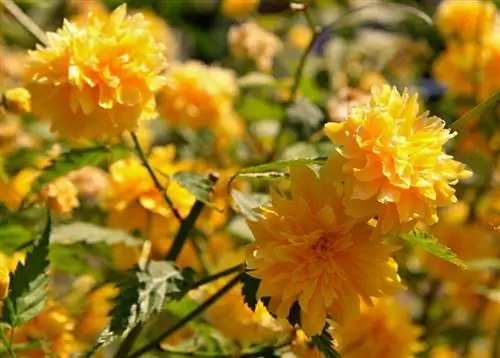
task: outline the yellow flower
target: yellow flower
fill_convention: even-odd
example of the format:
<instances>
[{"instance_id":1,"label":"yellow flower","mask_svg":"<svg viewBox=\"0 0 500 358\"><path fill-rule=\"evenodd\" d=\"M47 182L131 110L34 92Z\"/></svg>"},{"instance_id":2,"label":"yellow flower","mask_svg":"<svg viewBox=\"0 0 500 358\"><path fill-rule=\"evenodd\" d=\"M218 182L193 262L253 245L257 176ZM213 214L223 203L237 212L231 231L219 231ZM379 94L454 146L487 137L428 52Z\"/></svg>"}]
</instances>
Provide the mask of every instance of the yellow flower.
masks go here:
<instances>
[{"instance_id":1,"label":"yellow flower","mask_svg":"<svg viewBox=\"0 0 500 358\"><path fill-rule=\"evenodd\" d=\"M290 178L292 199L281 197L275 192L272 196L272 205L262 209L263 219L257 222L247 221L249 227L254 234L255 240L251 247L253 251L248 258L249 274L261 280L258 293L258 297L270 297L270 310L280 318L287 318L293 303L299 303L301 326L308 335L320 334L328 315L338 322L344 322L356 315L359 311L360 299L370 304L371 298L395 293L399 287L397 266L390 256L396 247L371 239L374 229L364 222L353 219L347 216L342 205L338 189L331 181L327 167L318 178L313 171L305 166L291 168Z\"/></svg>"},{"instance_id":2,"label":"yellow flower","mask_svg":"<svg viewBox=\"0 0 500 358\"><path fill-rule=\"evenodd\" d=\"M500 90L500 34L496 32L496 34L488 38L481 45L484 49L484 58L481 62L481 82L480 91L478 95L478 98L481 102Z\"/></svg>"},{"instance_id":3,"label":"yellow flower","mask_svg":"<svg viewBox=\"0 0 500 358\"><path fill-rule=\"evenodd\" d=\"M237 58L247 58L256 62L257 69L262 72L269 73L272 71L273 60L276 55L282 48L282 44L279 38L272 33L262 28L254 22L250 21L243 24L231 27L228 34L228 43L232 54Z\"/></svg>"},{"instance_id":4,"label":"yellow flower","mask_svg":"<svg viewBox=\"0 0 500 358\"><path fill-rule=\"evenodd\" d=\"M6 269L4 267L0 267L0 301L6 298L8 294L10 282L10 272Z\"/></svg>"},{"instance_id":5,"label":"yellow flower","mask_svg":"<svg viewBox=\"0 0 500 358\"><path fill-rule=\"evenodd\" d=\"M419 220L431 225L438 221L437 208L449 205L457 201L451 186L461 179L470 177L472 173L466 170L463 164L456 161L444 152L443 145L454 136L449 130L444 128L445 122L437 117L428 117L426 112L420 114L416 95L410 97L406 91L401 96L396 89L385 86L380 89L373 89L371 100L367 105L353 108L344 123L327 123L324 130L332 141L340 146L330 159L338 169L332 175L332 180L339 179L345 181L346 193L344 203L349 214L358 217L378 217L378 228L383 233L409 229Z\"/></svg>"},{"instance_id":6,"label":"yellow flower","mask_svg":"<svg viewBox=\"0 0 500 358\"><path fill-rule=\"evenodd\" d=\"M31 112L31 95L26 89L22 88L16 88L7 91L4 93L2 102L5 108L10 112L18 114L27 114Z\"/></svg>"},{"instance_id":7,"label":"yellow flower","mask_svg":"<svg viewBox=\"0 0 500 358\"><path fill-rule=\"evenodd\" d=\"M32 96L32 108L34 114L51 120L52 128L62 136L70 138L104 138L115 137L127 130L135 130L139 119L146 119L155 116L154 93L163 86L165 79L158 74L166 68L163 45L156 43L144 23L144 17L140 14L130 17L126 17L126 5L118 8L104 21L90 14L86 26L66 22L58 32L48 34L49 47L38 47L36 51L31 51L25 74L26 86Z\"/></svg>"},{"instance_id":8,"label":"yellow flower","mask_svg":"<svg viewBox=\"0 0 500 358\"><path fill-rule=\"evenodd\" d=\"M167 123L177 126L186 126L193 129L210 128L216 128L220 121L232 107L232 103L238 92L235 75L231 70L210 66L194 61L189 61L184 63L174 64L169 68L167 84L160 92L157 99L159 112Z\"/></svg>"},{"instance_id":9,"label":"yellow flower","mask_svg":"<svg viewBox=\"0 0 500 358\"><path fill-rule=\"evenodd\" d=\"M149 9L145 8L146 9L141 9L137 12L143 15L146 21L146 23L155 40L160 43L164 45L165 48L164 53L167 60L172 60L176 57L177 47L178 47L171 28L166 24L164 20Z\"/></svg>"},{"instance_id":10,"label":"yellow flower","mask_svg":"<svg viewBox=\"0 0 500 358\"><path fill-rule=\"evenodd\" d=\"M92 292L86 297L84 310L78 319L75 327L74 334L77 339L87 343L92 343L109 322L110 318L108 314L112 308L112 299L119 293L119 289L114 284L106 284Z\"/></svg>"},{"instance_id":11,"label":"yellow flower","mask_svg":"<svg viewBox=\"0 0 500 358\"><path fill-rule=\"evenodd\" d=\"M339 340L340 352L342 357L351 358L359 358L363 357L378 358L402 358L413 357L415 353L422 351L424 346L417 340L423 331L421 327L414 325L408 312L394 300L385 298L380 300L372 307L364 307L358 319L350 320L346 325L338 327L335 333Z\"/></svg>"},{"instance_id":12,"label":"yellow flower","mask_svg":"<svg viewBox=\"0 0 500 358\"><path fill-rule=\"evenodd\" d=\"M490 1L476 0L459 1L455 0L446 0L441 2L436 14L436 24L438 28L445 37L452 38L457 38L463 40L470 40L477 39L492 32L494 28L496 12L496 8L494 3Z\"/></svg>"},{"instance_id":13,"label":"yellow flower","mask_svg":"<svg viewBox=\"0 0 500 358\"><path fill-rule=\"evenodd\" d=\"M298 49L302 50L306 48L309 44L312 38L312 30L308 26L302 25L294 25L288 32L287 36L288 40L292 45Z\"/></svg>"},{"instance_id":14,"label":"yellow flower","mask_svg":"<svg viewBox=\"0 0 500 358\"><path fill-rule=\"evenodd\" d=\"M256 10L259 4L259 0L222 0L221 5L221 11L225 16L230 17L238 17L246 15Z\"/></svg>"},{"instance_id":15,"label":"yellow flower","mask_svg":"<svg viewBox=\"0 0 500 358\"><path fill-rule=\"evenodd\" d=\"M483 227L474 224L470 225L450 224L443 222L431 228L430 232L443 244L451 249L461 260L466 261L490 257L494 256L490 242L490 234ZM485 278L485 274L479 271L471 270L465 270L459 267L426 252L422 252L421 259L424 266L429 272L434 277L445 280L457 281L466 280L481 281Z\"/></svg>"}]
</instances>

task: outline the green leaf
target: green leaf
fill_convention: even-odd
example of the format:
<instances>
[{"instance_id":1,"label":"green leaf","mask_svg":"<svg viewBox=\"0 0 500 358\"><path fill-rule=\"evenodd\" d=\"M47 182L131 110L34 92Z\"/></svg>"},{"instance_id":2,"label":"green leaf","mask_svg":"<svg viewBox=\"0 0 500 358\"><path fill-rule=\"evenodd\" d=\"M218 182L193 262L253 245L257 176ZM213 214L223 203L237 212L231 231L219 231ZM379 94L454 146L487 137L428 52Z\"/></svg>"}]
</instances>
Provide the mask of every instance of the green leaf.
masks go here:
<instances>
[{"instance_id":1,"label":"green leaf","mask_svg":"<svg viewBox=\"0 0 500 358\"><path fill-rule=\"evenodd\" d=\"M2 223L0 226L0 251L9 254L15 253L16 249L22 246L31 241L31 235L30 231L23 226L15 224Z\"/></svg>"},{"instance_id":2,"label":"green leaf","mask_svg":"<svg viewBox=\"0 0 500 358\"><path fill-rule=\"evenodd\" d=\"M273 76L266 74L258 72L251 72L241 77L237 80L239 87L246 88L255 87L259 87L276 86L277 84L276 80Z\"/></svg>"},{"instance_id":3,"label":"green leaf","mask_svg":"<svg viewBox=\"0 0 500 358\"><path fill-rule=\"evenodd\" d=\"M447 261L460 267L465 268L467 267L464 262L457 257L455 253L452 252L450 248L440 243L436 238L429 234L421 231L417 229L415 229L410 232L401 236L405 240L412 244L422 248L430 253Z\"/></svg>"},{"instance_id":4,"label":"green leaf","mask_svg":"<svg viewBox=\"0 0 500 358\"><path fill-rule=\"evenodd\" d=\"M243 117L249 121L276 120L284 117L285 111L282 105L278 103L273 103L270 99L266 99L253 96L244 96L239 107L238 111Z\"/></svg>"},{"instance_id":5,"label":"green leaf","mask_svg":"<svg viewBox=\"0 0 500 358\"><path fill-rule=\"evenodd\" d=\"M38 176L33 184L28 196L38 192L45 185L59 177L65 175L74 170L87 166L92 166L99 165L109 157L115 149L118 150L120 146L112 147L107 147L101 146L99 147L81 149L74 149L60 155L57 159L53 160L50 166L44 170L42 174Z\"/></svg>"},{"instance_id":6,"label":"green leaf","mask_svg":"<svg viewBox=\"0 0 500 358\"><path fill-rule=\"evenodd\" d=\"M334 348L334 340L328 331L326 326L323 330L322 335L317 335L312 337L312 341L319 351L322 352L325 358L340 358L341 356L339 352Z\"/></svg>"},{"instance_id":7,"label":"green leaf","mask_svg":"<svg viewBox=\"0 0 500 358\"><path fill-rule=\"evenodd\" d=\"M297 123L306 124L310 127L315 128L320 125L324 118L323 112L314 104L308 99L303 97L300 97L292 104L287 108L287 115L291 123Z\"/></svg>"},{"instance_id":8,"label":"green leaf","mask_svg":"<svg viewBox=\"0 0 500 358\"><path fill-rule=\"evenodd\" d=\"M456 131L460 130L464 124L472 118L479 116L483 111L499 102L500 102L500 91L499 91L488 98L476 106L468 112L455 121L449 125L449 128Z\"/></svg>"},{"instance_id":9,"label":"green leaf","mask_svg":"<svg viewBox=\"0 0 500 358\"><path fill-rule=\"evenodd\" d=\"M326 161L327 157L315 157L313 158L300 158L288 160L282 160L260 165L249 167L244 168L235 173L230 179L228 183L228 188L230 188L232 181L238 177L244 174L257 173L262 173L273 172L296 165L303 164L322 164Z\"/></svg>"},{"instance_id":10,"label":"green leaf","mask_svg":"<svg viewBox=\"0 0 500 358\"><path fill-rule=\"evenodd\" d=\"M85 243L89 244L104 243L108 245L111 245L119 243L125 243L126 245L133 246L141 245L143 241L123 231L116 229L112 229L85 222L71 222L73 223L55 226L52 230L52 233L50 239L51 244L64 244Z\"/></svg>"},{"instance_id":11,"label":"green leaf","mask_svg":"<svg viewBox=\"0 0 500 358\"><path fill-rule=\"evenodd\" d=\"M47 298L48 277L46 273L49 264L48 257L49 250L48 250L51 227L51 219L49 214L47 223L41 238L35 245L32 251L27 254L25 264L19 263L15 271L11 274L10 281L10 290L4 302L4 307L0 321L6 323L12 327L17 327L33 318L43 310L45 306Z\"/></svg>"},{"instance_id":12,"label":"green leaf","mask_svg":"<svg viewBox=\"0 0 500 358\"><path fill-rule=\"evenodd\" d=\"M123 279L118 285L120 292L114 299L115 305L110 314L112 316L109 328L102 334L100 341L101 345L108 343L116 337L120 336L125 332L130 330L138 324L147 320L153 313L161 311L166 303L171 300L179 300L187 293L193 282L193 270L178 271L173 262L161 261L150 261L145 269L137 267L132 271L132 274Z\"/></svg>"},{"instance_id":13,"label":"green leaf","mask_svg":"<svg viewBox=\"0 0 500 358\"><path fill-rule=\"evenodd\" d=\"M181 186L187 190L193 195L195 196L197 200L203 202L207 206L212 208L216 207L210 202L212 189L213 185L210 179L206 177L206 176L196 172L182 171L174 173L171 177L171 179L177 182Z\"/></svg>"},{"instance_id":14,"label":"green leaf","mask_svg":"<svg viewBox=\"0 0 500 358\"><path fill-rule=\"evenodd\" d=\"M252 221L256 221L263 218L260 213L253 211L257 208L265 205L269 202L270 198L268 194L250 193L244 193L234 189L231 191L231 195L236 204L237 207L242 215L246 218Z\"/></svg>"}]
</instances>

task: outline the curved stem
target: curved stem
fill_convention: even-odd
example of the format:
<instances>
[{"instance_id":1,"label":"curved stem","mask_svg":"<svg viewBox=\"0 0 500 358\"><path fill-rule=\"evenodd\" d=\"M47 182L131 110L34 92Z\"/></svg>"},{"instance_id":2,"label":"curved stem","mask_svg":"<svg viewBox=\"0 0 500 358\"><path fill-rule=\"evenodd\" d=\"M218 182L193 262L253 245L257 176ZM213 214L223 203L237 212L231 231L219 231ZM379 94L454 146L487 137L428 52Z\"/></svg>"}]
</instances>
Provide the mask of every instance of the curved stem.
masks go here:
<instances>
[{"instance_id":1,"label":"curved stem","mask_svg":"<svg viewBox=\"0 0 500 358\"><path fill-rule=\"evenodd\" d=\"M10 343L7 339L4 328L2 325L0 328L0 337L4 344L8 353L9 353L10 357L15 358L16 356L16 355Z\"/></svg>"},{"instance_id":2,"label":"curved stem","mask_svg":"<svg viewBox=\"0 0 500 358\"><path fill-rule=\"evenodd\" d=\"M183 327L192 320L202 313L209 307L214 304L217 300L223 296L241 280L242 273L234 278L203 303L184 317L178 322L151 342L138 350L127 358L138 358L143 354L159 346L163 340L167 338L177 331Z\"/></svg>"},{"instance_id":3,"label":"curved stem","mask_svg":"<svg viewBox=\"0 0 500 358\"><path fill-rule=\"evenodd\" d=\"M201 286L219 279L220 278L231 275L232 274L240 272L243 272L245 268L245 264L239 264L222 271L212 275L205 277L202 279L194 283L191 289L195 289Z\"/></svg>"},{"instance_id":4,"label":"curved stem","mask_svg":"<svg viewBox=\"0 0 500 358\"><path fill-rule=\"evenodd\" d=\"M135 132L130 132L136 150L142 163L147 170L154 183L156 187L162 194L166 202L170 208L174 215L179 221L183 221L182 217L177 209L174 204L168 196L165 189L160 182L158 178L151 167L144 152L141 147L137 136Z\"/></svg>"}]
</instances>

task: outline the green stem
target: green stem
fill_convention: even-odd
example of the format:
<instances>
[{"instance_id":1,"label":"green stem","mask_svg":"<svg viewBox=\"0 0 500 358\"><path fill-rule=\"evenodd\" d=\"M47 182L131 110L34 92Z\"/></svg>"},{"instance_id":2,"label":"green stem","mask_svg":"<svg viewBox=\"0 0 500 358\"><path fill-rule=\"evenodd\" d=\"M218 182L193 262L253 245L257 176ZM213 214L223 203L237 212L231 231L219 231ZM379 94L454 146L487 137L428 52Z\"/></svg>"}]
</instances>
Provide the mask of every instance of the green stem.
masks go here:
<instances>
[{"instance_id":1,"label":"green stem","mask_svg":"<svg viewBox=\"0 0 500 358\"><path fill-rule=\"evenodd\" d=\"M288 346L292 342L288 341L275 347L269 346L264 347L251 351L232 354L225 354L196 351L186 351L166 349L162 349L162 352L173 355L192 357L198 357L203 358L207 357L228 358L257 358L267 356L266 353L270 353L270 351L275 351L284 347Z\"/></svg>"},{"instance_id":2,"label":"green stem","mask_svg":"<svg viewBox=\"0 0 500 358\"><path fill-rule=\"evenodd\" d=\"M302 12L305 16L308 23L310 27L313 31L313 35L308 46L304 51L301 56L298 66L295 73L292 87L290 91L290 95L288 100L284 102L284 107L286 108L295 101L302 78L305 66L316 41L321 32L321 28L317 27L314 22L311 15L308 10L306 6ZM279 143L288 125L289 117L285 115L282 121L274 140L274 150L270 152L267 158L266 162L272 161L276 156Z\"/></svg>"},{"instance_id":3,"label":"green stem","mask_svg":"<svg viewBox=\"0 0 500 358\"><path fill-rule=\"evenodd\" d=\"M149 343L132 354L127 358L137 358L149 351L159 346L161 342L183 327L202 313L209 307L214 304L217 300L223 296L230 290L241 280L242 273L234 278L203 303L195 309L166 331Z\"/></svg>"},{"instance_id":4,"label":"green stem","mask_svg":"<svg viewBox=\"0 0 500 358\"><path fill-rule=\"evenodd\" d=\"M123 342L120 346L116 354L115 353L115 358L126 357L129 353L133 347L134 344L136 340L139 336L141 332L143 325L144 324L140 323L134 327L127 336Z\"/></svg>"},{"instance_id":5,"label":"green stem","mask_svg":"<svg viewBox=\"0 0 500 358\"><path fill-rule=\"evenodd\" d=\"M245 268L245 264L239 264L222 271L212 275L205 277L192 285L191 289L195 289L201 286L219 279L220 278L236 273L243 272Z\"/></svg>"},{"instance_id":6,"label":"green stem","mask_svg":"<svg viewBox=\"0 0 500 358\"><path fill-rule=\"evenodd\" d=\"M188 237L189 233L194 226L197 219L201 213L203 208L205 204L201 201L197 200L191 209L190 213L188 215L185 219L181 221L181 225L175 237L172 245L170 249L167 254L165 259L169 261L175 261L180 253L184 244ZM213 185L217 182L218 176L214 173L210 173L209 178Z\"/></svg>"},{"instance_id":7,"label":"green stem","mask_svg":"<svg viewBox=\"0 0 500 358\"><path fill-rule=\"evenodd\" d=\"M44 31L27 15L11 0L0 0L0 1L8 12L29 32L41 43L46 46L48 46L48 42L47 37Z\"/></svg>"},{"instance_id":8,"label":"green stem","mask_svg":"<svg viewBox=\"0 0 500 358\"><path fill-rule=\"evenodd\" d=\"M0 337L4 344L7 350L7 351L12 358L16 358L16 355L12 347L7 338L5 333L4 326L1 326L0 329Z\"/></svg>"},{"instance_id":9,"label":"green stem","mask_svg":"<svg viewBox=\"0 0 500 358\"><path fill-rule=\"evenodd\" d=\"M130 132L136 150L142 163L147 170L154 183L156 187L163 195L165 201L168 205L176 218L180 221L183 221L182 217L177 209L174 204L168 196L165 188L163 187L158 178L149 164L148 160L144 152L141 147L137 136L135 132Z\"/></svg>"}]
</instances>

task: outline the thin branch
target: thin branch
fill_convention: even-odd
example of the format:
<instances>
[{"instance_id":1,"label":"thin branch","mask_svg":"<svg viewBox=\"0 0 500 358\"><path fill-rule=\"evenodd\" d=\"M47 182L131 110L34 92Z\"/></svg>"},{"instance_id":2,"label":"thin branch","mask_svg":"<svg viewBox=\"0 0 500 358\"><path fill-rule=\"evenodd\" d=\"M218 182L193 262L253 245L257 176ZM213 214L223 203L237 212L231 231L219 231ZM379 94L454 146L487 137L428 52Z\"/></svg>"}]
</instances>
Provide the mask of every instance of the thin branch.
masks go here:
<instances>
[{"instance_id":1,"label":"thin branch","mask_svg":"<svg viewBox=\"0 0 500 358\"><path fill-rule=\"evenodd\" d=\"M239 264L222 271L212 275L205 277L202 279L196 282L192 285L191 289L195 289L201 286L214 281L218 279L235 273L242 272L243 272L245 268L245 264Z\"/></svg>"},{"instance_id":2,"label":"thin branch","mask_svg":"<svg viewBox=\"0 0 500 358\"><path fill-rule=\"evenodd\" d=\"M0 329L0 337L4 344L6 348L8 353L9 353L10 357L15 358L16 356L16 355L11 345L7 339L4 328L4 326L1 326Z\"/></svg>"},{"instance_id":3,"label":"thin branch","mask_svg":"<svg viewBox=\"0 0 500 358\"><path fill-rule=\"evenodd\" d=\"M46 46L48 46L48 42L47 37L44 31L27 15L11 0L0 0L3 5L8 12L28 31L41 43Z\"/></svg>"},{"instance_id":4,"label":"thin branch","mask_svg":"<svg viewBox=\"0 0 500 358\"><path fill-rule=\"evenodd\" d=\"M144 152L141 147L137 136L135 132L130 132L131 136L134 143L135 148L139 156L142 163L149 173L156 187L163 195L164 199L170 208L176 218L180 221L184 220L183 219L179 212L171 200L168 196L166 190L162 185L150 165Z\"/></svg>"},{"instance_id":5,"label":"thin branch","mask_svg":"<svg viewBox=\"0 0 500 358\"><path fill-rule=\"evenodd\" d=\"M186 240L187 240L189 233L194 226L197 219L201 213L205 205L202 201L197 200L191 209L191 210L187 217L183 220L175 238L171 247L167 254L165 259L171 261L175 261L182 249ZM215 173L209 173L209 179L214 186L217 181L219 176Z\"/></svg>"},{"instance_id":6,"label":"thin branch","mask_svg":"<svg viewBox=\"0 0 500 358\"><path fill-rule=\"evenodd\" d=\"M127 358L137 358L149 351L158 347L161 343L164 340L176 332L198 316L202 313L235 286L241 280L242 273L234 278L224 286L220 289L212 296L170 328L155 339L132 354Z\"/></svg>"}]
</instances>

